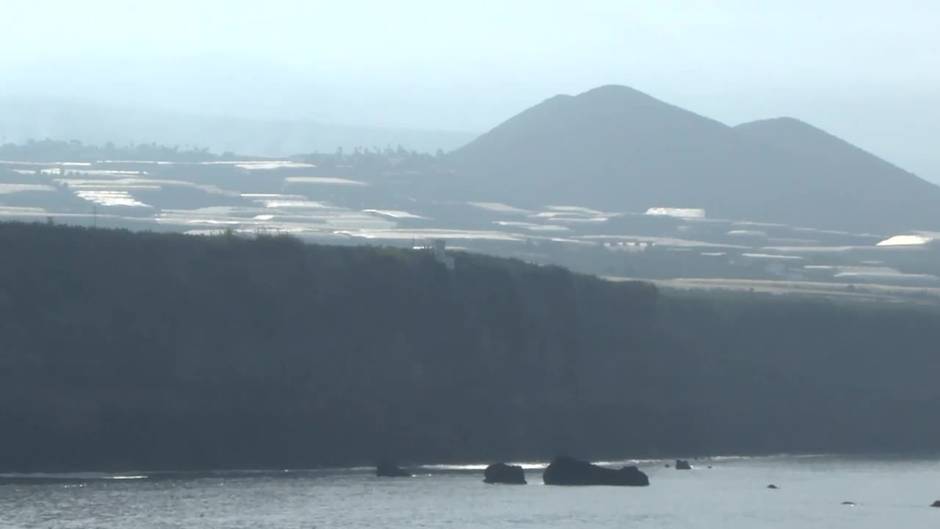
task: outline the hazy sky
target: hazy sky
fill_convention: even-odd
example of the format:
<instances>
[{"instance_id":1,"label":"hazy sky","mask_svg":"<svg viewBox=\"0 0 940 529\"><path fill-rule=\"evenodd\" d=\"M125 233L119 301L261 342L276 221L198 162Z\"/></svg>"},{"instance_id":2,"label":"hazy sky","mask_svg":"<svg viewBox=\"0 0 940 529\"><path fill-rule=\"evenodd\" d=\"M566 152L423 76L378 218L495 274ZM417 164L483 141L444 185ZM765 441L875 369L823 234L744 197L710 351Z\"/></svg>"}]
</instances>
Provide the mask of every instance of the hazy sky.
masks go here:
<instances>
[{"instance_id":1,"label":"hazy sky","mask_svg":"<svg viewBox=\"0 0 940 529\"><path fill-rule=\"evenodd\" d=\"M296 0L0 0L0 96L68 98L205 113L268 117L312 118L339 123L480 131L556 93L576 93L601 84L624 84L729 124L786 114L811 122L930 179L940 182L940 0L788 0L680 1L676 0L328 1Z\"/></svg>"}]
</instances>

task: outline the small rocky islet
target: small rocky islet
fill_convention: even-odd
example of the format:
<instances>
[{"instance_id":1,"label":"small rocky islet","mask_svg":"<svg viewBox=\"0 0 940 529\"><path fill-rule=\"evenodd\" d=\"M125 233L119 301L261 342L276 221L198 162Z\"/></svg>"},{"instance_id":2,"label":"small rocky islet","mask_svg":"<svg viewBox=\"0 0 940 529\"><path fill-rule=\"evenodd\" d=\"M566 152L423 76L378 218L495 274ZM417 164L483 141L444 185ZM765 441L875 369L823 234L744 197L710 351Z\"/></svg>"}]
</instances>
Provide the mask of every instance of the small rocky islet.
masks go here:
<instances>
[{"instance_id":1,"label":"small rocky islet","mask_svg":"<svg viewBox=\"0 0 940 529\"><path fill-rule=\"evenodd\" d=\"M589 462L563 456L555 458L548 466L543 473L543 482L547 485L606 485L629 486L649 486L649 477L636 466L625 466L619 469L614 469L602 467Z\"/></svg>"},{"instance_id":2,"label":"small rocky islet","mask_svg":"<svg viewBox=\"0 0 940 529\"><path fill-rule=\"evenodd\" d=\"M484 482L490 484L519 484L523 485L527 483L524 470L521 466L515 465L511 465L504 463L495 463L488 466L484 472Z\"/></svg>"},{"instance_id":3,"label":"small rocky islet","mask_svg":"<svg viewBox=\"0 0 940 529\"><path fill-rule=\"evenodd\" d=\"M412 473L400 467L395 463L391 461L380 461L376 466L376 477L413 477Z\"/></svg>"}]
</instances>

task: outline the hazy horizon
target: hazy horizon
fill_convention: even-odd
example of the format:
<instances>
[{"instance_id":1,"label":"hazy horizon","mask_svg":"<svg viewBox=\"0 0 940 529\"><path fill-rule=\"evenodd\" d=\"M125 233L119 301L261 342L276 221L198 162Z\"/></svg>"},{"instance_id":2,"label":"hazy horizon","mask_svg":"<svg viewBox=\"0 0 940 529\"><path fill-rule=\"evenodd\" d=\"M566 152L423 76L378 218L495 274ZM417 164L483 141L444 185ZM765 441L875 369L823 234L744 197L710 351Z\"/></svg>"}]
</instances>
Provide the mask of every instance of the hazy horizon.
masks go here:
<instances>
[{"instance_id":1,"label":"hazy horizon","mask_svg":"<svg viewBox=\"0 0 940 529\"><path fill-rule=\"evenodd\" d=\"M622 84L730 125L788 115L811 123L927 179L940 183L940 157L935 153L934 140L940 118L940 74L934 66L940 40L934 30L940 20L940 8L926 0L891 5L890 12L872 2L775 2L760 9L744 1L635 3L629 2L479 2L442 5L427 0L398 3L273 1L264 3L206 1L195 5L179 0L131 5L112 0L82 2L12 0L6 4L8 25L0 39L0 65L5 73L0 99L63 100L198 115L219 115L271 120L306 120L347 125L482 133L522 110L558 93L576 94L600 85Z\"/></svg>"}]
</instances>

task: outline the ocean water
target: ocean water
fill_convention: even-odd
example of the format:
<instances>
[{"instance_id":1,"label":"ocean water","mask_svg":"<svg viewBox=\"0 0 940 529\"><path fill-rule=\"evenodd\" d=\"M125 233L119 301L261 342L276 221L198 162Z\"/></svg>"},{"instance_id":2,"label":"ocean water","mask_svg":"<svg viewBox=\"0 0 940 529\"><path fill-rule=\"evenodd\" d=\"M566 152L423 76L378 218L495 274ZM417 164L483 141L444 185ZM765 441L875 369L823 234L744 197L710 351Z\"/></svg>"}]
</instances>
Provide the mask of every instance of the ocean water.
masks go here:
<instances>
[{"instance_id":1,"label":"ocean water","mask_svg":"<svg viewBox=\"0 0 940 529\"><path fill-rule=\"evenodd\" d=\"M696 461L693 471L677 471L656 460L639 464L651 477L650 488L542 486L539 465L527 465L528 486L485 485L480 467L420 467L416 478L375 478L371 469L304 470L259 472L84 474L32 476L0 475L0 528L73 528L77 529L180 528L234 529L293 528L704 528L852 528L940 528L940 510L928 506L940 497L940 459L852 458L825 456L726 458ZM781 487L777 490L766 489L771 482Z\"/></svg>"}]
</instances>

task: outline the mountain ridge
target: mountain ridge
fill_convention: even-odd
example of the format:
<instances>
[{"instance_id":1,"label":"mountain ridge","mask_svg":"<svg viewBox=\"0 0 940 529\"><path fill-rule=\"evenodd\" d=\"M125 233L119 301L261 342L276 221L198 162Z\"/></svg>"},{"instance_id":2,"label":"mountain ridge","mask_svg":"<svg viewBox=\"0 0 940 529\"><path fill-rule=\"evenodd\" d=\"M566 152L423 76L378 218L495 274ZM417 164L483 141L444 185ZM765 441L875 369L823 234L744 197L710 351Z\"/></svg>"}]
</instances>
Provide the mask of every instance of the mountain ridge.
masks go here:
<instances>
[{"instance_id":1,"label":"mountain ridge","mask_svg":"<svg viewBox=\"0 0 940 529\"><path fill-rule=\"evenodd\" d=\"M812 135L821 142L828 142L830 145L849 150L855 154L867 156L872 161L886 165L915 177L932 186L937 187L937 185L907 170L902 167L882 158L875 154L812 124L794 117L786 116L762 119L740 124L732 127L736 130L748 133L753 137L758 136L767 136L771 127L781 126L795 133L801 132L805 134ZM778 147L783 147L779 137L772 143Z\"/></svg>"},{"instance_id":2,"label":"mountain ridge","mask_svg":"<svg viewBox=\"0 0 940 529\"><path fill-rule=\"evenodd\" d=\"M573 96L555 96L518 114L451 154L458 168L454 189L478 199L513 201L528 206L568 200L580 205L618 211L644 212L649 207L705 208L709 216L830 228L886 232L940 227L940 188L816 127L791 118L778 118L731 126L668 103L626 86L607 85Z\"/></svg>"}]
</instances>

